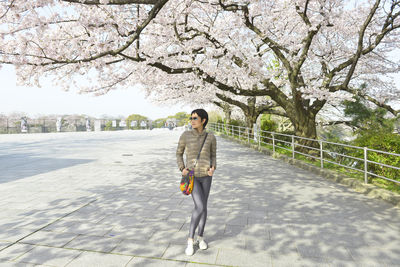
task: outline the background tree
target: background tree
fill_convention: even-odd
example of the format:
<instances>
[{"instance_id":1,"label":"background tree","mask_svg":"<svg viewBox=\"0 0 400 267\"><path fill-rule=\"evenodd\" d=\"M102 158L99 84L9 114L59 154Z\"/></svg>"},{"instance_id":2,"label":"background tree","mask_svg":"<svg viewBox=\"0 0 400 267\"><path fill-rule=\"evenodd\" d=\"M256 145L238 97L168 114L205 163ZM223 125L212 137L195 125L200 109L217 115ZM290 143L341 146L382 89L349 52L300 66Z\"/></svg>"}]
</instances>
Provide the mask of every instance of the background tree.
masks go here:
<instances>
[{"instance_id":1,"label":"background tree","mask_svg":"<svg viewBox=\"0 0 400 267\"><path fill-rule=\"evenodd\" d=\"M396 118L390 117L388 115L388 110L378 107L373 108L367 106L368 104L365 100L355 97L355 101L344 101L344 114L352 119L348 124L352 126L357 129L357 133L361 134L368 132L376 132L376 131L393 133L394 129L394 123L396 122Z\"/></svg>"},{"instance_id":2,"label":"background tree","mask_svg":"<svg viewBox=\"0 0 400 267\"><path fill-rule=\"evenodd\" d=\"M150 120L147 117L139 114L130 114L126 119L126 123L128 127L128 129L140 129L141 127L140 125L142 121L145 121L146 123ZM136 123L138 124L134 127L131 126L131 122L134 121L138 122Z\"/></svg>"},{"instance_id":3,"label":"background tree","mask_svg":"<svg viewBox=\"0 0 400 267\"><path fill-rule=\"evenodd\" d=\"M158 128L163 128L165 125L167 119L165 118L159 118L153 121L153 127Z\"/></svg>"},{"instance_id":4,"label":"background tree","mask_svg":"<svg viewBox=\"0 0 400 267\"><path fill-rule=\"evenodd\" d=\"M179 112L174 115L168 116L167 119L175 119L178 127L186 125L189 121L190 114L185 112Z\"/></svg>"}]
</instances>

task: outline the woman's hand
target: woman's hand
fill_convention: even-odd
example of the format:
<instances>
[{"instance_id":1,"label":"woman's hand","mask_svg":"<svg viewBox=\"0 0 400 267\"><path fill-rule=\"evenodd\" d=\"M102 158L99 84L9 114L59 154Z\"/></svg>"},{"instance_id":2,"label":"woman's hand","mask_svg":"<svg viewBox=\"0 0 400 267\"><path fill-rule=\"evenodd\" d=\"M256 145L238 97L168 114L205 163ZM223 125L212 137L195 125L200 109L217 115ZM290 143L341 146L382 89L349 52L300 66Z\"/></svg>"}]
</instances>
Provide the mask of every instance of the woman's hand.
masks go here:
<instances>
[{"instance_id":1,"label":"woman's hand","mask_svg":"<svg viewBox=\"0 0 400 267\"><path fill-rule=\"evenodd\" d=\"M208 170L208 174L209 176L213 176L214 170L215 172L215 167L213 167Z\"/></svg>"},{"instance_id":2,"label":"woman's hand","mask_svg":"<svg viewBox=\"0 0 400 267\"><path fill-rule=\"evenodd\" d=\"M189 172L189 170L185 168L185 169L182 170L182 176L186 176Z\"/></svg>"}]
</instances>

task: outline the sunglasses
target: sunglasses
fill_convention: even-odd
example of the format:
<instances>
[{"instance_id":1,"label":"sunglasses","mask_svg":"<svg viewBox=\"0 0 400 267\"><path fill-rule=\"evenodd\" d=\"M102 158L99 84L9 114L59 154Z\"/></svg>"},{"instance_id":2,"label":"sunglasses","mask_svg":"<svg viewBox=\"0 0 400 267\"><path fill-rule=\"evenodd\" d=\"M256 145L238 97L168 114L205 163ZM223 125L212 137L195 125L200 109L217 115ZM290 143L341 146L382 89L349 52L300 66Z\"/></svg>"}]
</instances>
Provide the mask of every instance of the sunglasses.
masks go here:
<instances>
[{"instance_id":1,"label":"sunglasses","mask_svg":"<svg viewBox=\"0 0 400 267\"><path fill-rule=\"evenodd\" d=\"M200 118L198 117L191 117L188 119L196 121Z\"/></svg>"}]
</instances>

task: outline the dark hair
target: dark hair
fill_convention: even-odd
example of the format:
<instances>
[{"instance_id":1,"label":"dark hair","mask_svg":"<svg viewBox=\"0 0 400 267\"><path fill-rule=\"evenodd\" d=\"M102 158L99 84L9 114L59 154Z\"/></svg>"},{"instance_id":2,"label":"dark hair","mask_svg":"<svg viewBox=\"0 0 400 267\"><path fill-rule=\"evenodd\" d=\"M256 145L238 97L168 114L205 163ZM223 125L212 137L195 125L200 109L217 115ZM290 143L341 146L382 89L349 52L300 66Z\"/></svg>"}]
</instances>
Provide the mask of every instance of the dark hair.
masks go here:
<instances>
[{"instance_id":1,"label":"dark hair","mask_svg":"<svg viewBox=\"0 0 400 267\"><path fill-rule=\"evenodd\" d=\"M196 109L191 112L191 115L195 113L201 118L201 122L204 119L206 119L205 123L203 125L203 129L205 128L208 122L208 113L203 109Z\"/></svg>"}]
</instances>

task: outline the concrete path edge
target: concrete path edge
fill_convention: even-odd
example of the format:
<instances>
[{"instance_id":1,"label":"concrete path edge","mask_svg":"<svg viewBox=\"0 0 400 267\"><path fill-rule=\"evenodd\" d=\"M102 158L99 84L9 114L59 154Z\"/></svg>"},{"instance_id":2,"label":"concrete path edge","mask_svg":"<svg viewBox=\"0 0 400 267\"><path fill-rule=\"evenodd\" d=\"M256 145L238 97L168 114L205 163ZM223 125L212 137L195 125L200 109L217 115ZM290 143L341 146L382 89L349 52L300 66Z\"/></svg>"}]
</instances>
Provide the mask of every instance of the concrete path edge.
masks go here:
<instances>
[{"instance_id":1,"label":"concrete path edge","mask_svg":"<svg viewBox=\"0 0 400 267\"><path fill-rule=\"evenodd\" d=\"M235 142L251 148L265 154L281 160L286 162L290 164L319 175L330 180L335 182L349 187L353 189L357 192L361 193L370 197L383 200L394 205L395 206L400 208L400 195L382 188L376 186L371 184L366 184L362 181L355 178L348 177L341 173L332 170L324 169L314 166L303 161L297 159L293 159L285 155L279 154L277 153L273 154L273 151L263 147L259 148L257 145L251 144L245 141L237 139L227 135L216 132L214 134L224 138Z\"/></svg>"}]
</instances>

